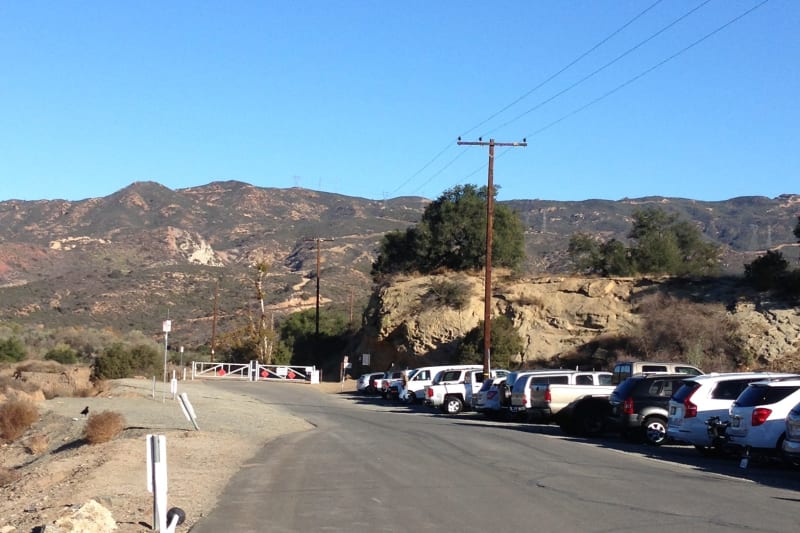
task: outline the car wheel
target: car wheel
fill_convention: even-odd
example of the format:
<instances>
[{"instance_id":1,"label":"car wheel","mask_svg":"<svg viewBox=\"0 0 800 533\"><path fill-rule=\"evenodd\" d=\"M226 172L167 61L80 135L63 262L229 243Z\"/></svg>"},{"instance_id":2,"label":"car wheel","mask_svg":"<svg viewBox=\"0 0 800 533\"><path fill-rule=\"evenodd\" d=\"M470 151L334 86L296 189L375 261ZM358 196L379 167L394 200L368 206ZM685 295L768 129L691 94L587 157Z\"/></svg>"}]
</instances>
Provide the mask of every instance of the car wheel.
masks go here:
<instances>
[{"instance_id":1,"label":"car wheel","mask_svg":"<svg viewBox=\"0 0 800 533\"><path fill-rule=\"evenodd\" d=\"M411 405L415 404L417 400L415 392L411 391L407 391L406 394L406 403L410 405Z\"/></svg>"},{"instance_id":2,"label":"car wheel","mask_svg":"<svg viewBox=\"0 0 800 533\"><path fill-rule=\"evenodd\" d=\"M667 424L666 420L658 416L652 416L645 419L644 428L644 434L646 442L652 445L658 446L664 443L667 438Z\"/></svg>"},{"instance_id":3,"label":"car wheel","mask_svg":"<svg viewBox=\"0 0 800 533\"><path fill-rule=\"evenodd\" d=\"M443 405L443 410L448 414L457 414L461 412L463 408L463 402L457 397L447 397Z\"/></svg>"}]
</instances>

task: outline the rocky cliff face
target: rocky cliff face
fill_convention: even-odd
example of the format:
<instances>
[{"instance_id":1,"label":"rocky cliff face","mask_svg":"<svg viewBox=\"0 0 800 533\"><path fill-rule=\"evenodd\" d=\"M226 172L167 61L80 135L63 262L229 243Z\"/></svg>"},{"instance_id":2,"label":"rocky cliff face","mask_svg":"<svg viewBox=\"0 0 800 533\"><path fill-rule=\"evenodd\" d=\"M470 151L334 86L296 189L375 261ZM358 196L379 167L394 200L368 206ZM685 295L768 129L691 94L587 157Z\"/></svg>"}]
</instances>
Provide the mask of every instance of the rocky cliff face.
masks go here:
<instances>
[{"instance_id":1,"label":"rocky cliff face","mask_svg":"<svg viewBox=\"0 0 800 533\"><path fill-rule=\"evenodd\" d=\"M724 304L728 314L744 333L747 345L762 366L795 353L800 349L800 314L797 308L767 301L732 282L683 282L620 278L550 277L522 279L503 277L493 281L492 313L508 316L525 340L525 348L518 360L540 366L604 337L628 334L640 325L641 317L636 311L637 305L645 296L659 292L703 303ZM360 353L377 353L373 368L380 368L389 361L412 365L422 359L435 361L451 359L460 339L484 317L484 286L482 277L460 272L395 280L377 292L367 315L366 335L359 348ZM468 298L460 309L446 303L435 291L443 283L461 285Z\"/></svg>"}]
</instances>

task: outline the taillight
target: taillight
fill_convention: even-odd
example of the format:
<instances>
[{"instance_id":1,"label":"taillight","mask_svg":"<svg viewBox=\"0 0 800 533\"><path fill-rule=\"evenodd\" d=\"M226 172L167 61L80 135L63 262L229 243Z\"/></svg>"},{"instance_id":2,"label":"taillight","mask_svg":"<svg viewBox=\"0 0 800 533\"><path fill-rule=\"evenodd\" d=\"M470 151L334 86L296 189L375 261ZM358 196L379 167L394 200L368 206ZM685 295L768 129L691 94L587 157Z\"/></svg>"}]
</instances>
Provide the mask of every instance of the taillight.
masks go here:
<instances>
[{"instance_id":1,"label":"taillight","mask_svg":"<svg viewBox=\"0 0 800 533\"><path fill-rule=\"evenodd\" d=\"M552 398L551 392L549 388L547 388L545 392L544 397L545 402L551 402Z\"/></svg>"},{"instance_id":2,"label":"taillight","mask_svg":"<svg viewBox=\"0 0 800 533\"><path fill-rule=\"evenodd\" d=\"M751 426L758 426L766 422L772 411L766 408L755 408L752 413L751 420Z\"/></svg>"},{"instance_id":3,"label":"taillight","mask_svg":"<svg viewBox=\"0 0 800 533\"><path fill-rule=\"evenodd\" d=\"M431 388L427 388L429 389L426 389L426 393L428 398L432 398L433 396L433 390Z\"/></svg>"},{"instance_id":4,"label":"taillight","mask_svg":"<svg viewBox=\"0 0 800 533\"><path fill-rule=\"evenodd\" d=\"M627 397L629 398L625 399L622 405L623 413L626 414L634 414L634 405L633 398L631 397Z\"/></svg>"},{"instance_id":5,"label":"taillight","mask_svg":"<svg viewBox=\"0 0 800 533\"><path fill-rule=\"evenodd\" d=\"M522 403L523 405L527 405L528 401L527 394L523 394L522 399Z\"/></svg>"},{"instance_id":6,"label":"taillight","mask_svg":"<svg viewBox=\"0 0 800 533\"><path fill-rule=\"evenodd\" d=\"M683 402L684 408L684 418L689 418L697 416L698 409L696 405L691 402L690 400L695 391L692 391Z\"/></svg>"},{"instance_id":7,"label":"taillight","mask_svg":"<svg viewBox=\"0 0 800 533\"><path fill-rule=\"evenodd\" d=\"M488 391L487 394L487 399L494 399L497 395L497 391Z\"/></svg>"}]
</instances>

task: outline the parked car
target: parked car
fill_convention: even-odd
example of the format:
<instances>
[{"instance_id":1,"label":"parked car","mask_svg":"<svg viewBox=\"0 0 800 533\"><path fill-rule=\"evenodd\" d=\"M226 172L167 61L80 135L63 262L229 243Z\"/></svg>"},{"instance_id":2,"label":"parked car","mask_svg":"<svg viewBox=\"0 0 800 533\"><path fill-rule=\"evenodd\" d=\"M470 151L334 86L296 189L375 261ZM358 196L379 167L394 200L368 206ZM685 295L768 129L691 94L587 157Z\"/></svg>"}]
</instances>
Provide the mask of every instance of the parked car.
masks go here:
<instances>
[{"instance_id":1,"label":"parked car","mask_svg":"<svg viewBox=\"0 0 800 533\"><path fill-rule=\"evenodd\" d=\"M729 410L730 424L727 432L733 445L748 449L753 449L757 453L773 455L782 450L786 432L786 417L800 400L800 377L785 378L751 383L733 403Z\"/></svg>"},{"instance_id":2,"label":"parked car","mask_svg":"<svg viewBox=\"0 0 800 533\"><path fill-rule=\"evenodd\" d=\"M537 370L521 373L516 376L511 392L510 413L513 418L525 420L528 416L527 412L531 407L531 387L534 383L547 384L568 384L570 380L569 376L577 371L572 370L557 369L553 370Z\"/></svg>"},{"instance_id":3,"label":"parked car","mask_svg":"<svg viewBox=\"0 0 800 533\"><path fill-rule=\"evenodd\" d=\"M394 381L398 380L402 380L404 370L392 370L384 372L384 375L380 382L379 390L383 398L389 398L392 393L391 385ZM397 394L397 390L395 389L394 393Z\"/></svg>"},{"instance_id":4,"label":"parked car","mask_svg":"<svg viewBox=\"0 0 800 533\"><path fill-rule=\"evenodd\" d=\"M451 369L443 371L434 383L425 387L425 404L439 409L448 414L458 414L466 407L471 407L467 399L478 391L484 380L482 368L474 369ZM509 371L502 369L492 369L488 377L494 377L500 375L506 375Z\"/></svg>"},{"instance_id":5,"label":"parked car","mask_svg":"<svg viewBox=\"0 0 800 533\"><path fill-rule=\"evenodd\" d=\"M405 376L405 380L403 384L403 390L399 394L400 399L409 403L416 403L424 400L425 392L425 386L433 384L434 379L439 372L450 369L481 369L483 365L463 365L454 364L450 365L441 365L421 367L407 372Z\"/></svg>"},{"instance_id":6,"label":"parked car","mask_svg":"<svg viewBox=\"0 0 800 533\"><path fill-rule=\"evenodd\" d=\"M739 372L701 375L685 379L682 386L673 395L669 402L669 410L667 435L674 440L694 445L698 450L704 453L714 451L706 422L712 417L719 417L721 423L729 422L729 410L732 404L750 383L769 379L787 377L791 374L760 372Z\"/></svg>"},{"instance_id":7,"label":"parked car","mask_svg":"<svg viewBox=\"0 0 800 533\"><path fill-rule=\"evenodd\" d=\"M792 409L786 417L785 422L785 438L782 445L782 453L785 459L795 464L800 463L800 403L798 403Z\"/></svg>"},{"instance_id":8,"label":"parked car","mask_svg":"<svg viewBox=\"0 0 800 533\"><path fill-rule=\"evenodd\" d=\"M500 417L502 410L500 399L500 386L505 383L507 376L493 378L488 380L484 380L482 387L477 394L474 409L488 418L496 418Z\"/></svg>"},{"instance_id":9,"label":"parked car","mask_svg":"<svg viewBox=\"0 0 800 533\"><path fill-rule=\"evenodd\" d=\"M640 374L629 377L618 385L611 394L609 400L611 411L608 421L610 429L615 429L631 440L643 440L649 444L660 445L667 440L669 398L682 386L683 380L690 376L686 374L655 373L657 374Z\"/></svg>"},{"instance_id":10,"label":"parked car","mask_svg":"<svg viewBox=\"0 0 800 533\"><path fill-rule=\"evenodd\" d=\"M689 375L702 375L703 373L699 368L685 363L641 361L617 362L612 372L612 377L611 384L616 385L620 384L627 378L638 374L653 373L677 373Z\"/></svg>"},{"instance_id":11,"label":"parked car","mask_svg":"<svg viewBox=\"0 0 800 533\"><path fill-rule=\"evenodd\" d=\"M383 378L384 374L383 372L376 372L372 373L368 373L362 374L359 378L357 382L357 391L367 394L375 394L378 390L375 385L375 381Z\"/></svg>"},{"instance_id":12,"label":"parked car","mask_svg":"<svg viewBox=\"0 0 800 533\"><path fill-rule=\"evenodd\" d=\"M599 371L571 371L566 374L568 379L567 383L555 383L550 379L540 382L533 381L530 387L530 406L527 410L528 420L546 423L555 420L563 421L562 426L570 426L566 419L571 417L574 406L578 405L583 399L596 398L607 399L614 388L610 383L612 373Z\"/></svg>"}]
</instances>

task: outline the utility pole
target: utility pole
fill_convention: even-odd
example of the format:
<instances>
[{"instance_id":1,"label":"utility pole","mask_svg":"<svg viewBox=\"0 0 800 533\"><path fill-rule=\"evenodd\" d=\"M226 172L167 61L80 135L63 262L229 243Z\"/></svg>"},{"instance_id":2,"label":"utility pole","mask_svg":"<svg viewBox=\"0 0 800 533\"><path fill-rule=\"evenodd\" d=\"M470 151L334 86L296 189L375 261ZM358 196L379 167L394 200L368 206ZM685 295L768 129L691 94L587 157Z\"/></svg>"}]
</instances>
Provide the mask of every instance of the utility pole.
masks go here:
<instances>
[{"instance_id":1,"label":"utility pole","mask_svg":"<svg viewBox=\"0 0 800 533\"><path fill-rule=\"evenodd\" d=\"M316 304L315 327L315 334L319 336L320 325L319 320L320 315L319 311L320 305L320 241L333 241L333 238L312 238L303 240L308 241L316 241Z\"/></svg>"},{"instance_id":2,"label":"utility pole","mask_svg":"<svg viewBox=\"0 0 800 533\"><path fill-rule=\"evenodd\" d=\"M212 325L211 350L211 361L214 362L215 360L216 336L216 330L218 314L219 281L219 277L215 284L214 299L214 303Z\"/></svg>"},{"instance_id":3,"label":"utility pole","mask_svg":"<svg viewBox=\"0 0 800 533\"><path fill-rule=\"evenodd\" d=\"M489 146L487 201L486 251L485 268L485 295L484 318L484 357L483 364L484 378L486 379L490 377L491 359L490 349L491 343L491 302L492 290L491 286L492 266L492 242L494 207L494 187L493 180L494 158L494 146L511 147L527 147L526 138L521 142L513 142L499 143L492 139L485 143L480 136L478 141L462 141L459 136L457 145L478 146Z\"/></svg>"}]
</instances>

